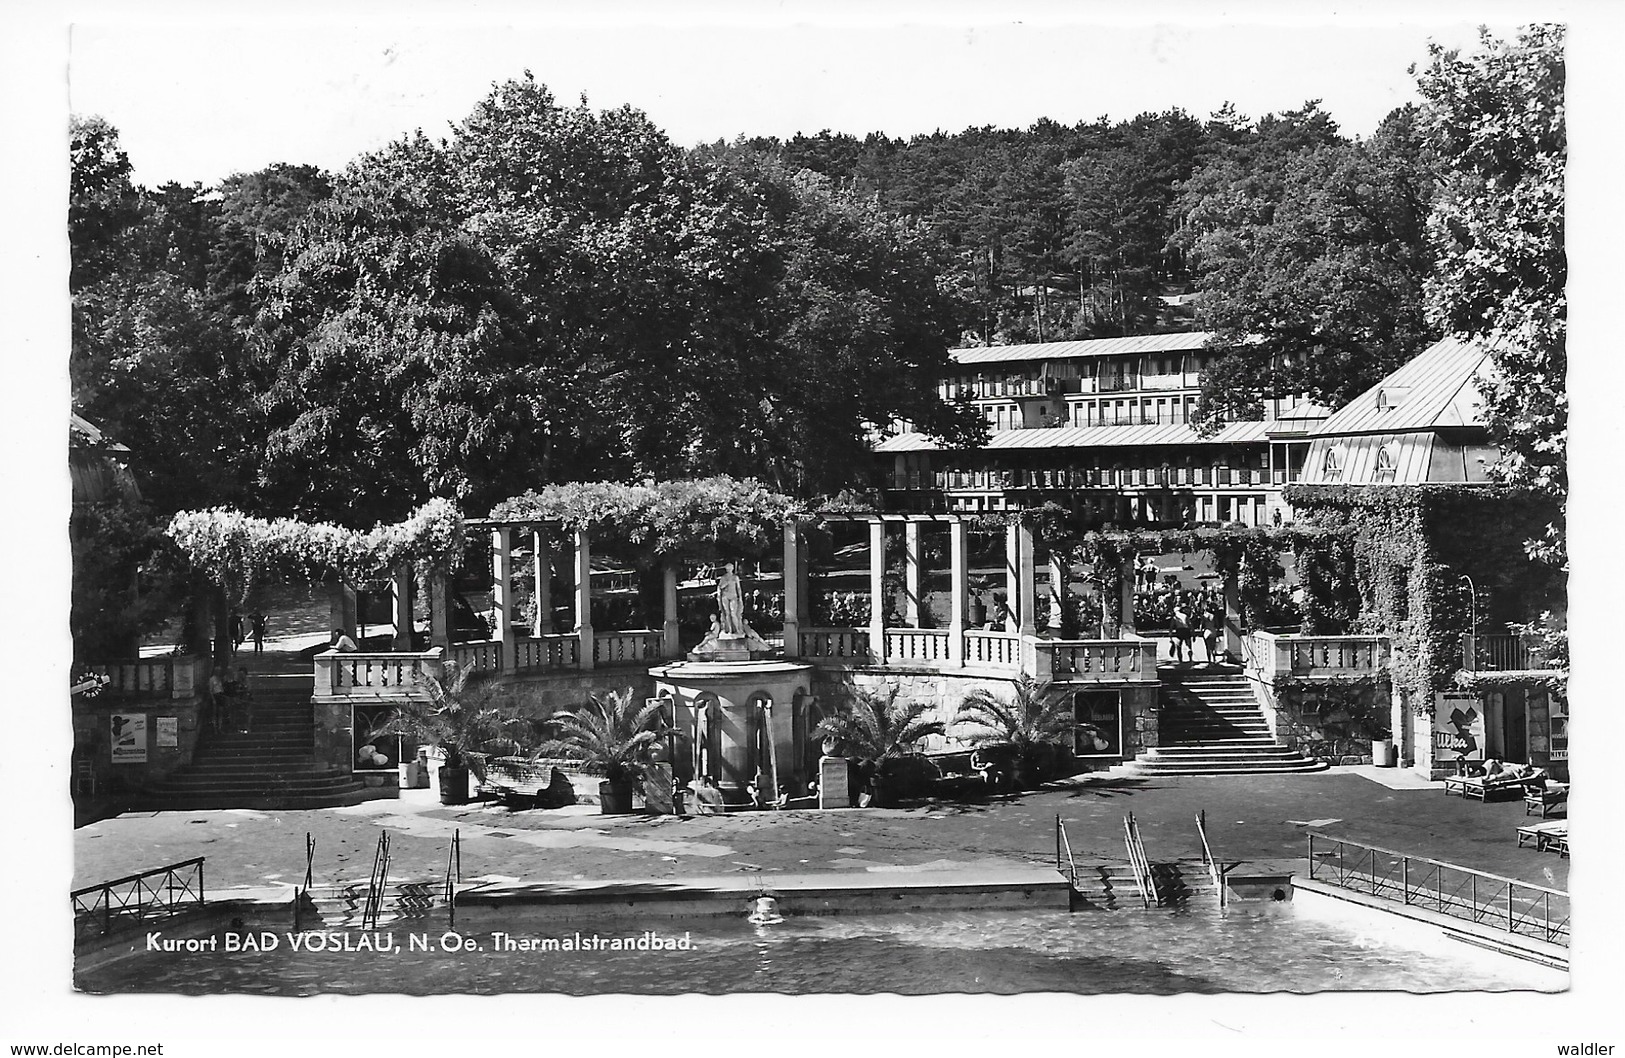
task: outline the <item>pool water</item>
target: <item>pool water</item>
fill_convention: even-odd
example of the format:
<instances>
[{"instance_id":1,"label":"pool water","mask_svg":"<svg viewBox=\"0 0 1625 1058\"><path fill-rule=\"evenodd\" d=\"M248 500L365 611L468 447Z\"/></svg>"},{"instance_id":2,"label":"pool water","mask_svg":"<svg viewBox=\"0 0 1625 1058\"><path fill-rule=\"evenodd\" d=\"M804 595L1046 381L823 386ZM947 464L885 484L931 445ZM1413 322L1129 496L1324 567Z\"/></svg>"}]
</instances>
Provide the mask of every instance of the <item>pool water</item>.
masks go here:
<instances>
[{"instance_id":1,"label":"pool water","mask_svg":"<svg viewBox=\"0 0 1625 1058\"><path fill-rule=\"evenodd\" d=\"M292 951L284 929L275 952L138 952L77 975L77 987L91 992L228 993L285 995L386 993L437 994L562 993L568 994L799 993L1191 993L1356 990L1450 991L1563 990L1568 974L1450 940L1415 924L1321 900L1201 909L1063 913L997 911L793 917L771 925L752 925L743 918L565 923L554 917L527 920L523 908L485 912L481 918L460 914L455 935L440 921L378 931L365 951ZM637 938L649 932L670 943L687 940L688 950L540 950L558 938ZM517 950L495 950L494 931L509 933ZM422 935L431 950L407 951L409 933ZM393 950L377 951L385 933L392 935Z\"/></svg>"}]
</instances>

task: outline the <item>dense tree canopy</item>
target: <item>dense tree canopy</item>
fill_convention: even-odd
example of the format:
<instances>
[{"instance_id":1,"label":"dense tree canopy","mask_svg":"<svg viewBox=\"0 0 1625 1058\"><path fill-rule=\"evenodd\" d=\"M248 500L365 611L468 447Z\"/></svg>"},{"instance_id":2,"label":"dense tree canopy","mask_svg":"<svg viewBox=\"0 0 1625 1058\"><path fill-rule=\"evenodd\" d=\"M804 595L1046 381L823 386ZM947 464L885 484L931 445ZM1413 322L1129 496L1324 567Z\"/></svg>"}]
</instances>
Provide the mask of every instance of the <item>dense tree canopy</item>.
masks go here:
<instances>
[{"instance_id":1,"label":"dense tree canopy","mask_svg":"<svg viewBox=\"0 0 1625 1058\"><path fill-rule=\"evenodd\" d=\"M1561 499L1567 492L1565 173L1566 155L1564 30L1557 26L1532 26L1507 43L1482 34L1479 52L1469 57L1435 48L1419 82L1425 101L1423 124L1447 172L1429 226L1439 266L1428 287L1431 315L1449 330L1485 340L1494 349L1495 375L1482 386L1489 429L1507 454L1496 471L1510 483L1532 486ZM1564 562L1561 524L1554 524L1532 550L1553 561Z\"/></svg>"},{"instance_id":2,"label":"dense tree canopy","mask_svg":"<svg viewBox=\"0 0 1625 1058\"><path fill-rule=\"evenodd\" d=\"M1209 424L1252 416L1266 399L1302 393L1329 407L1338 407L1408 360L1437 335L1424 316L1423 286L1432 267L1424 232L1432 181L1410 107L1394 111L1367 143L1340 140L1327 116L1313 105L1260 123L1257 138L1221 144L1182 191L1187 223L1177 240L1187 248L1199 276L1201 323L1217 335L1209 345L1224 355L1204 378L1199 420Z\"/></svg>"}]
</instances>

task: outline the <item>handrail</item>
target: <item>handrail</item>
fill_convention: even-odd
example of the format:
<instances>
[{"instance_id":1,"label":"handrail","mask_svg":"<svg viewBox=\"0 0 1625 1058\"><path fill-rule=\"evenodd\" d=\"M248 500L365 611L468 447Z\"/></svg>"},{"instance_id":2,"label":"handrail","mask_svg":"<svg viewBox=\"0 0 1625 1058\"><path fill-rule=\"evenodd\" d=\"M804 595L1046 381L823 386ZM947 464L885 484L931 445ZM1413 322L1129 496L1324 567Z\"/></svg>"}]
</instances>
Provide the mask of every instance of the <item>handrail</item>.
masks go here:
<instances>
[{"instance_id":1,"label":"handrail","mask_svg":"<svg viewBox=\"0 0 1625 1058\"><path fill-rule=\"evenodd\" d=\"M381 831L372 871L369 881L367 900L363 908L362 929L368 928L369 918L373 929L377 929L387 883L387 874L390 858L390 836L387 830Z\"/></svg>"},{"instance_id":2,"label":"handrail","mask_svg":"<svg viewBox=\"0 0 1625 1058\"><path fill-rule=\"evenodd\" d=\"M460 828L454 830L454 835L448 850L448 857L444 885L444 891L449 913L449 925L455 928L455 885L461 881L460 868Z\"/></svg>"},{"instance_id":3,"label":"handrail","mask_svg":"<svg viewBox=\"0 0 1625 1058\"><path fill-rule=\"evenodd\" d=\"M94 917L99 911L101 919L101 932L105 934L111 930L114 916L114 888L129 885L136 887L119 899L117 913L121 916L128 915L139 921L148 917L149 909L160 906L168 913L175 913L182 901L190 897L199 908L205 905L204 872L204 857L196 857L70 891L69 897L76 913ZM195 867L195 888L192 880L180 881L176 872ZM146 878L164 877L162 887L146 885ZM97 893L97 898L86 903L80 898ZM151 905L145 899L149 890L155 901Z\"/></svg>"},{"instance_id":4,"label":"handrail","mask_svg":"<svg viewBox=\"0 0 1625 1058\"><path fill-rule=\"evenodd\" d=\"M1448 916L1496 926L1510 934L1532 933L1549 943L1569 944L1568 892L1456 865L1323 835L1320 839L1335 846L1335 862L1321 863L1315 849L1315 834L1310 832L1308 844L1309 879L1316 879L1318 867L1330 884L1383 898L1397 897L1405 905L1429 909ZM1446 870L1457 873L1446 892ZM1555 921L1552 906L1554 896L1559 902ZM1480 897L1481 881L1492 883ZM1391 858L1387 864L1378 864L1378 855ZM1413 863L1433 869L1412 871Z\"/></svg>"},{"instance_id":5,"label":"handrail","mask_svg":"<svg viewBox=\"0 0 1625 1058\"><path fill-rule=\"evenodd\" d=\"M1196 821L1203 852L1203 861L1216 890L1220 907L1225 908L1227 901L1227 894L1223 879L1223 873L1212 853L1205 829L1205 809L1198 812Z\"/></svg>"},{"instance_id":6,"label":"handrail","mask_svg":"<svg viewBox=\"0 0 1625 1058\"><path fill-rule=\"evenodd\" d=\"M1065 873L1071 885L1075 888L1077 883L1077 869L1073 853L1060 816L1058 813L1056 819L1057 853L1057 870L1061 870L1061 857L1064 851L1067 867Z\"/></svg>"},{"instance_id":7,"label":"handrail","mask_svg":"<svg viewBox=\"0 0 1625 1058\"><path fill-rule=\"evenodd\" d=\"M1125 837L1130 863L1145 906L1161 906L1161 901L1137 825L1132 813L1128 813L1124 818Z\"/></svg>"}]
</instances>

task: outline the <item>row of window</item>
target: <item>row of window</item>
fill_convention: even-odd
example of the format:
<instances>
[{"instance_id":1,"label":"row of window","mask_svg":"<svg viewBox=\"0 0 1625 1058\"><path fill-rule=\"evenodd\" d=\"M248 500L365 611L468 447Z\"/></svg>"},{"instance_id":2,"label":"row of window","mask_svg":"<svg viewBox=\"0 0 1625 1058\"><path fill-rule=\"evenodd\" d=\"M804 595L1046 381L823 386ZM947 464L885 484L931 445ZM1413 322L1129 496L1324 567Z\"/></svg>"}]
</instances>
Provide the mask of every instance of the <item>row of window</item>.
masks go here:
<instances>
[{"instance_id":1,"label":"row of window","mask_svg":"<svg viewBox=\"0 0 1625 1058\"><path fill-rule=\"evenodd\" d=\"M1045 426L1088 426L1182 424L1191 421L1195 413L1197 398L1194 394L1157 397L1042 403L1028 411L1015 403L984 406L983 412L991 428L998 431Z\"/></svg>"},{"instance_id":2,"label":"row of window","mask_svg":"<svg viewBox=\"0 0 1625 1058\"><path fill-rule=\"evenodd\" d=\"M946 399L963 393L973 398L1037 395L1047 392L1049 383L1065 380L1094 379L1104 384L1100 388L1136 388L1137 379L1190 375L1192 381L1214 361L1210 354L1174 353L1113 359L1063 360L1039 362L1024 368L1006 367L952 375L944 379L941 391ZM1068 391L1076 391L1076 386L1068 386Z\"/></svg>"}]
</instances>

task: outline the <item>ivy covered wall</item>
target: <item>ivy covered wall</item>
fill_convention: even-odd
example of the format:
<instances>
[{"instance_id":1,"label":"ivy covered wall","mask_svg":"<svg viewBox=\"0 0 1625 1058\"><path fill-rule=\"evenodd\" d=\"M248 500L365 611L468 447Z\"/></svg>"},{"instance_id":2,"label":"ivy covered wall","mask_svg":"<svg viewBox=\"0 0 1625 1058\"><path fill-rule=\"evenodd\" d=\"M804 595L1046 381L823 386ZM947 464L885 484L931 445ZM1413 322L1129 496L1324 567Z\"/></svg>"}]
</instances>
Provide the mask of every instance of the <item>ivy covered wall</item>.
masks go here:
<instances>
[{"instance_id":1,"label":"ivy covered wall","mask_svg":"<svg viewBox=\"0 0 1625 1058\"><path fill-rule=\"evenodd\" d=\"M1284 497L1304 523L1331 531L1321 546L1299 554L1311 613L1306 615L1306 631L1321 634L1352 633L1388 635L1393 645L1392 679L1417 713L1431 708L1433 692L1449 687L1460 666L1460 642L1475 613L1464 574L1476 589L1476 619L1479 632L1498 632L1505 623L1532 621L1544 611L1566 613L1566 576L1561 570L1528 558L1523 545L1556 515L1551 499L1529 490L1503 486L1442 484L1417 486L1287 486Z\"/></svg>"}]
</instances>

